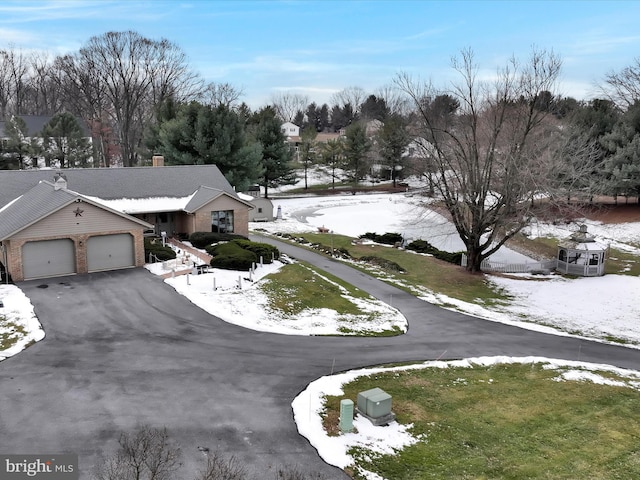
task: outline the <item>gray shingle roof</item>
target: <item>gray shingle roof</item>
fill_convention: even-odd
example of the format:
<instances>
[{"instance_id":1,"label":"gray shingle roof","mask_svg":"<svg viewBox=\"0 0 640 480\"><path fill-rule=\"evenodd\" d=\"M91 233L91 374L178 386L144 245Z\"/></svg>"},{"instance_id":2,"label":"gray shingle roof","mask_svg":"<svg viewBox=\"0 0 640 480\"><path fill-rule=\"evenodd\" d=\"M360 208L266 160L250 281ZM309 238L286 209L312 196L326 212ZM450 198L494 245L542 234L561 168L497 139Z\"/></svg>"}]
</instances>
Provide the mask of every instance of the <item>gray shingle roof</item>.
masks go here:
<instances>
[{"instance_id":1,"label":"gray shingle roof","mask_svg":"<svg viewBox=\"0 0 640 480\"><path fill-rule=\"evenodd\" d=\"M123 198L186 197L192 194L202 186L224 191L234 198L238 198L233 188L215 165L190 165L182 166L111 168L62 169L68 183L68 189L84 195L110 200ZM57 170L26 170L20 171L0 170L0 209L4 206L42 181L53 182Z\"/></svg>"},{"instance_id":2,"label":"gray shingle roof","mask_svg":"<svg viewBox=\"0 0 640 480\"><path fill-rule=\"evenodd\" d=\"M27 137L36 137L40 135L45 124L49 122L54 117L50 115L18 115L18 117L24 120L27 128ZM80 118L76 117L76 119L85 135L89 138L90 134L87 124ZM0 137L5 137L5 127L6 121L0 121Z\"/></svg>"},{"instance_id":3,"label":"gray shingle roof","mask_svg":"<svg viewBox=\"0 0 640 480\"><path fill-rule=\"evenodd\" d=\"M16 232L44 217L73 202L78 196L64 189L54 190L53 184L47 182L43 182L38 184L19 198L8 207L0 210L0 240L4 239Z\"/></svg>"},{"instance_id":4,"label":"gray shingle roof","mask_svg":"<svg viewBox=\"0 0 640 480\"><path fill-rule=\"evenodd\" d=\"M42 181L4 208L0 209L0 242L34 223L82 197L84 201L129 219L146 227L152 227L148 223L96 203L75 192L62 188L57 190L52 182Z\"/></svg>"}]
</instances>

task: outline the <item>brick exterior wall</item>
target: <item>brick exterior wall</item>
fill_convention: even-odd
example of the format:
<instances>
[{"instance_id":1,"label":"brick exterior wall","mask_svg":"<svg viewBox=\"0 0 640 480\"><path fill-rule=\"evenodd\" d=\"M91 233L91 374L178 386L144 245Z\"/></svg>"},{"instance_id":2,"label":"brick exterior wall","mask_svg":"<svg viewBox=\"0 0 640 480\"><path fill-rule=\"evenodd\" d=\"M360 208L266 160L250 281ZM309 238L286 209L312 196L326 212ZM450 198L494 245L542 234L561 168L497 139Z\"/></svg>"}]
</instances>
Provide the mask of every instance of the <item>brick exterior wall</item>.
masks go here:
<instances>
[{"instance_id":1,"label":"brick exterior wall","mask_svg":"<svg viewBox=\"0 0 640 480\"><path fill-rule=\"evenodd\" d=\"M207 209L203 208L194 213L195 220L194 221L195 229L192 231L211 232L211 211L224 210L227 209ZM233 233L241 235L248 236L248 220L249 216L248 209L244 208L243 209L233 210L234 214L234 231Z\"/></svg>"}]
</instances>

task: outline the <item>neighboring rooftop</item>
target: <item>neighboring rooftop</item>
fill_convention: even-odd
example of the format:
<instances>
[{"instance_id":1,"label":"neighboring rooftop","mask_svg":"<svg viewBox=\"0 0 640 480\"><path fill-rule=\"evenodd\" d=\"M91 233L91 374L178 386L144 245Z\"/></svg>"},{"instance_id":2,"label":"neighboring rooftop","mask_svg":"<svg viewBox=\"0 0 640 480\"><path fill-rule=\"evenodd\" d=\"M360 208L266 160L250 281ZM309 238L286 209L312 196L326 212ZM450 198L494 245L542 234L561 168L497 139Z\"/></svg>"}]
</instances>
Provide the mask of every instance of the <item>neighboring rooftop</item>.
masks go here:
<instances>
[{"instance_id":1,"label":"neighboring rooftop","mask_svg":"<svg viewBox=\"0 0 640 480\"><path fill-rule=\"evenodd\" d=\"M237 199L237 195L216 165L187 165L181 166L72 169L59 170L65 174L69 190L91 197L97 197L105 200L150 198L155 197L167 197L182 198L192 196L202 185L228 193ZM0 170L0 209L35 186L42 181L53 182L58 170L38 169L40 170Z\"/></svg>"},{"instance_id":2,"label":"neighboring rooftop","mask_svg":"<svg viewBox=\"0 0 640 480\"><path fill-rule=\"evenodd\" d=\"M32 137L36 137L40 135L45 124L49 122L54 117L50 115L16 115L20 118L24 120L27 128L27 136ZM90 134L87 124L82 119L75 117L79 124L85 135L89 138ZM6 120L0 120L0 138L5 138L5 128Z\"/></svg>"}]
</instances>

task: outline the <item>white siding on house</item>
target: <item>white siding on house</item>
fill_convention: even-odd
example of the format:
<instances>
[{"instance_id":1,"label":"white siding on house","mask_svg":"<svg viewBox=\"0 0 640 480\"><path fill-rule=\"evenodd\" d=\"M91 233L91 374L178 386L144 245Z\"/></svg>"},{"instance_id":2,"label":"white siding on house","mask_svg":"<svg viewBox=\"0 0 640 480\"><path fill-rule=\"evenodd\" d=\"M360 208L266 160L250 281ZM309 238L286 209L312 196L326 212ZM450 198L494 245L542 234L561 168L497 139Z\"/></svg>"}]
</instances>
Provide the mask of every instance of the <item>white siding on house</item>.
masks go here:
<instances>
[{"instance_id":1,"label":"white siding on house","mask_svg":"<svg viewBox=\"0 0 640 480\"><path fill-rule=\"evenodd\" d=\"M290 122L285 122L287 123L282 124L281 129L284 134L288 137L295 137L300 135L300 128L296 125Z\"/></svg>"}]
</instances>

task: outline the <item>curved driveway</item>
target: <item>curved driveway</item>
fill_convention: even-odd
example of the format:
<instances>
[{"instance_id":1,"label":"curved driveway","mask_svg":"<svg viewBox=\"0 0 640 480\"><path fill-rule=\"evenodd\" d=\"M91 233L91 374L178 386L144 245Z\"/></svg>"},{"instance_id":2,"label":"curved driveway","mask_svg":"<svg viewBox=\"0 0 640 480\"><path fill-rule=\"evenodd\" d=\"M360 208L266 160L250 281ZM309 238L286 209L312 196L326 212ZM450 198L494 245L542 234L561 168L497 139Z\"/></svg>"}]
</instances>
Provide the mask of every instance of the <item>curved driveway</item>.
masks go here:
<instances>
[{"instance_id":1,"label":"curved driveway","mask_svg":"<svg viewBox=\"0 0 640 480\"><path fill-rule=\"evenodd\" d=\"M289 403L312 380L329 373L380 363L487 355L535 355L610 364L640 370L640 351L565 337L547 335L486 321L440 309L334 260L270 239L259 240L276 244L287 255L309 261L398 308L410 322L408 334L390 338L295 337L251 331L222 321L205 313L144 269L128 270L26 282L19 285L32 302L47 334L44 340L18 355L0 363L0 453L78 453L83 478L89 478L89 470L100 457L114 452L118 434L142 424L168 428L171 437L181 444L185 464L180 478L193 478L196 470L204 465L205 457L196 447L203 446L231 454L254 469L254 478L268 480L277 466L291 463L322 474L329 479L346 479L345 474L323 462L306 440L297 434Z\"/></svg>"}]
</instances>

